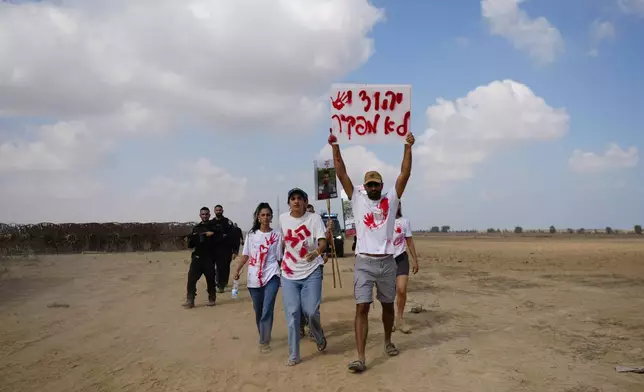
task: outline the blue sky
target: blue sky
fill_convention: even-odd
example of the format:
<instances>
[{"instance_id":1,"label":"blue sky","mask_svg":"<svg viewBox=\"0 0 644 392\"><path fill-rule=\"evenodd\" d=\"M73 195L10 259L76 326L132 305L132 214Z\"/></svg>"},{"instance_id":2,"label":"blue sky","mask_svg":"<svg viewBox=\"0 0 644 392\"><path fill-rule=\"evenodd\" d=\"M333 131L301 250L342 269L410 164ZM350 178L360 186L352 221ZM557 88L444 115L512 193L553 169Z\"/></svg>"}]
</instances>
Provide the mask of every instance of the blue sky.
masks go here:
<instances>
[{"instance_id":1,"label":"blue sky","mask_svg":"<svg viewBox=\"0 0 644 392\"><path fill-rule=\"evenodd\" d=\"M521 143L505 142L484 150L487 159L473 166L467 179L437 181L430 177L448 168L431 156L414 156L414 169L404 202L415 229L446 224L458 229L523 226L529 228L606 227L630 228L644 219L644 183L638 155L644 140L644 84L638 77L644 67L644 51L638 42L644 35L644 5L636 0L539 0L517 2L512 15L498 11L510 0L485 0L494 10L492 18L483 16L482 1L400 0L329 2L327 11L338 19L341 15L354 24L337 34L321 16L288 10L256 11L263 22L236 30L216 45L200 31L152 55L128 41L143 42L153 36L139 33L135 12L126 26L132 35L122 41L98 37L92 20L106 29L118 26L116 21L98 10L108 6L128 14L128 2L63 1L61 6L43 1L37 7L51 7L69 18L72 28L41 13L42 34L64 34L92 40L90 45L57 46L53 39L44 52L53 59L49 70L36 62L37 56L16 56L17 50L38 49L37 35L21 47L9 45L0 50L0 96L0 174L4 198L13 202L0 208L0 221L144 220L194 220L201 205L224 204L227 213L244 228L257 201L282 199L280 210L285 211L285 193L292 185L312 189L312 162L325 146L328 129L327 90L333 82L412 84L412 130L418 139L430 126L425 110L440 98L453 102L481 86L490 106L497 95L492 82L508 80L527 87L548 108L565 110L569 123L553 137L542 141L536 133ZM150 70L168 68L201 86L226 82L238 83L243 99L257 98L252 86L244 83L259 74L275 83L256 94L275 94L286 101L299 96L312 100L313 105L270 108L273 103L261 101L266 114L242 113L230 117L214 95L203 103L175 85L158 95L159 79L146 79L150 72L120 84L92 83L103 75L135 74L142 63ZM559 34L562 48L545 64L529 54L530 47L544 44L536 27L523 50L514 45L518 30L512 27L521 14L529 24L542 17ZM27 34L37 24L18 8L34 4L0 5L0 41ZM196 67L169 66L175 59L188 43L215 54L207 58L227 79ZM402 146L364 145L378 157L371 166L393 175L400 165ZM324 54L340 65L326 73L310 67L305 58L295 61L303 50ZM64 123L57 137L64 138L71 120L84 125L69 143L53 140L38 125ZM136 98L147 114L139 122L113 108ZM84 60L101 41L110 60L110 70ZM215 1L192 1L211 12L233 15L241 9ZM636 152L607 159L603 155L611 142L623 152L635 146ZM596 155L581 160L576 172L568 163L575 149ZM161 29L165 22L163 12L154 10L145 24ZM59 65L78 66L78 80L55 71ZM373 22L375 6L385 15L364 32L355 25ZM374 53L362 61L358 55L371 37ZM500 126L491 122L471 125L481 134ZM253 56L235 49L236 45L262 48ZM187 65L204 60L189 50L184 60ZM277 23L297 15L310 24ZM349 168L356 183L366 167ZM199 170L189 165L202 158L210 162ZM457 154L459 145L452 140L445 148ZM15 69L28 70L19 84ZM280 122L291 115L298 120L285 126ZM493 34L494 25L506 28L501 34ZM446 135L460 131L446 128L440 131ZM233 72L237 61L245 71ZM295 72L307 68L301 80ZM51 96L36 93L51 88ZM262 36L275 41L262 44ZM347 154L365 152L348 149Z\"/></svg>"}]
</instances>

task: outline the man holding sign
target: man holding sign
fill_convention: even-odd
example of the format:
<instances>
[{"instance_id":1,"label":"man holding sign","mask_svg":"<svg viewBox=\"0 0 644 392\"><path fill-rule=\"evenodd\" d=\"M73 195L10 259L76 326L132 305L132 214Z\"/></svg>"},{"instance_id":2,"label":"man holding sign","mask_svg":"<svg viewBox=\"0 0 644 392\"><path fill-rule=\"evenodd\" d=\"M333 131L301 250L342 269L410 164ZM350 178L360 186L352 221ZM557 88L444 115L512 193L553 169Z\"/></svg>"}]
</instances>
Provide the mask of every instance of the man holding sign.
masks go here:
<instances>
[{"instance_id":1,"label":"man holding sign","mask_svg":"<svg viewBox=\"0 0 644 392\"><path fill-rule=\"evenodd\" d=\"M375 171L370 171L365 174L363 184L355 188L348 174L340 150L337 137L332 132L327 141L332 147L334 163L337 175L350 201L355 219L357 241L354 274L354 296L356 300L355 331L358 359L349 364L349 369L355 372L361 372L366 370L365 348L368 334L368 313L373 300L372 296L373 286L377 288L377 299L381 302L385 339L385 353L390 356L398 355L399 351L391 341L392 330L394 323L394 302L396 294L396 275L397 267L394 257L394 228L399 203L411 174L412 158L412 146L415 140L413 135L405 130L405 145L401 171L394 185L384 191L384 184L381 175Z\"/></svg>"}]
</instances>

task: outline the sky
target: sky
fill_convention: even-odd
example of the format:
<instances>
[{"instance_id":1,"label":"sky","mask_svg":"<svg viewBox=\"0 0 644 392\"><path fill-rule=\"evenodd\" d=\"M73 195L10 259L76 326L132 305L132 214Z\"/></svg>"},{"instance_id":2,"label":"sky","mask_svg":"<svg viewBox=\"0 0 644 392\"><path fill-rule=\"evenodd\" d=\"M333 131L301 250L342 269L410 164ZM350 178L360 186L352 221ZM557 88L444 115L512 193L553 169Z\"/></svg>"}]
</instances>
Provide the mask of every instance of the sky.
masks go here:
<instances>
[{"instance_id":1,"label":"sky","mask_svg":"<svg viewBox=\"0 0 644 392\"><path fill-rule=\"evenodd\" d=\"M458 230L496 228L627 228L644 223L644 180L639 154L644 142L644 83L639 75L644 67L644 0L372 0L13 0L0 3L0 223L69 222L182 222L198 220L199 208L222 204L226 216L248 230L256 204L267 200L276 213L287 211L286 194L291 187L300 187L313 194L313 161L332 157L327 141L330 119L329 95L333 83L411 84L412 88L411 129L415 137L412 175L401 202L414 230L446 225ZM400 171L403 144L341 145L350 178L357 184L368 169L381 171L386 185L392 186ZM332 200L332 212L340 210L340 200ZM326 209L325 202L314 202L318 212Z\"/></svg>"}]
</instances>

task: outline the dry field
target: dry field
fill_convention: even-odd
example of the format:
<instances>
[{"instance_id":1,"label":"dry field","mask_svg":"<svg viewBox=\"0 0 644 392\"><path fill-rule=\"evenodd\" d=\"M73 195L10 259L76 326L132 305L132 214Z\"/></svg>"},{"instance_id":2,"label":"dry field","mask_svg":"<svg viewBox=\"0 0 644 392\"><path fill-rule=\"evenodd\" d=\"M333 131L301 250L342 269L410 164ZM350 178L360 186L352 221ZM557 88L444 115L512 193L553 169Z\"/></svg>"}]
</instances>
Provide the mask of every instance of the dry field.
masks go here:
<instances>
[{"instance_id":1,"label":"dry field","mask_svg":"<svg viewBox=\"0 0 644 392\"><path fill-rule=\"evenodd\" d=\"M291 368L283 366L287 351L283 309L278 298L271 354L261 355L257 348L257 336L250 299L244 288L236 301L227 291L213 308L206 307L205 282L199 281L198 308L182 309L189 252L156 253L90 254L1 261L0 268L0 391L351 391L455 391L644 392L644 374L615 373L615 365L644 365L644 238L473 238L443 235L416 239L421 259L421 273L412 277L409 296L412 303L424 305L424 312L405 315L414 329L410 335L393 334L402 354L391 359L383 355L379 305L372 311L367 355L369 370L360 376L349 373L345 366L355 357L354 345L351 258L340 259L343 287L334 289L330 267L325 269L324 296L321 312L329 343L327 353L318 354L312 341L302 341L303 363Z\"/></svg>"}]
</instances>

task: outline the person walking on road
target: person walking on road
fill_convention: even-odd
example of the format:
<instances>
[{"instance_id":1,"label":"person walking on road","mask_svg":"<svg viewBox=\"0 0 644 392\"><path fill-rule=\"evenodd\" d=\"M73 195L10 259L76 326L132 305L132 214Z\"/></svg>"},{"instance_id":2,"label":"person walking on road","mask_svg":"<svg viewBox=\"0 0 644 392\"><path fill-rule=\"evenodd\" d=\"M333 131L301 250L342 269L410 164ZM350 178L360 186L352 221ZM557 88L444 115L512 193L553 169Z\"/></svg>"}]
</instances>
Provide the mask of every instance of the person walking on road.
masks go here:
<instances>
[{"instance_id":1,"label":"person walking on road","mask_svg":"<svg viewBox=\"0 0 644 392\"><path fill-rule=\"evenodd\" d=\"M224 211L222 205L216 205L214 209L215 216L210 222L212 228L214 233L214 255L216 268L217 290L218 293L223 293L228 284L230 272L230 267L232 260L238 255L232 253L240 247L235 248L233 243L235 235L233 233L233 225L231 221L223 215Z\"/></svg>"},{"instance_id":2,"label":"person walking on road","mask_svg":"<svg viewBox=\"0 0 644 392\"><path fill-rule=\"evenodd\" d=\"M187 297L186 302L182 305L186 308L191 308L195 307L196 287L197 282L203 274L207 282L208 300L208 306L215 306L216 302L216 274L214 256L214 232L210 225L210 211L208 207L202 207L200 211L200 216L201 222L193 227L191 234L188 238L188 247L193 249L187 280Z\"/></svg>"},{"instance_id":3,"label":"person walking on road","mask_svg":"<svg viewBox=\"0 0 644 392\"><path fill-rule=\"evenodd\" d=\"M248 262L247 285L253 304L259 336L260 351L265 354L271 350L270 345L273 322L275 300L280 286L280 269L279 262L283 256L283 236L281 232L272 228L271 224L273 216L273 211L268 203L260 203L255 211L253 225L246 238L242 252L242 256L237 264L233 279L238 280L244 265Z\"/></svg>"},{"instance_id":4,"label":"person walking on road","mask_svg":"<svg viewBox=\"0 0 644 392\"><path fill-rule=\"evenodd\" d=\"M234 237L233 235L232 244L232 251L233 255L239 255L240 246L241 247L243 247L245 242L242 230L238 227L237 223L233 223L233 227L232 230Z\"/></svg>"},{"instance_id":5,"label":"person walking on road","mask_svg":"<svg viewBox=\"0 0 644 392\"><path fill-rule=\"evenodd\" d=\"M319 215L307 212L308 196L302 189L294 188L289 191L287 198L290 210L280 216L280 225L284 239L284 255L281 265L281 281L283 302L288 331L289 358L286 363L288 367L300 363L300 333L301 313L303 312L309 324L309 329L313 335L319 351L325 350L327 343L321 324L319 308L321 303L322 283L322 267L323 261L321 255L326 246L326 235L323 221Z\"/></svg>"},{"instance_id":6,"label":"person walking on road","mask_svg":"<svg viewBox=\"0 0 644 392\"><path fill-rule=\"evenodd\" d=\"M403 321L403 317L407 296L407 287L410 269L409 256L407 250L411 253L413 274L417 273L419 269L417 256L412 236L410 221L402 216L402 203L400 203L397 212L394 231L394 243L395 251L394 255L397 267L396 278L396 317L393 331L398 330L406 334L411 332L411 327Z\"/></svg>"},{"instance_id":7,"label":"person walking on road","mask_svg":"<svg viewBox=\"0 0 644 392\"><path fill-rule=\"evenodd\" d=\"M337 137L331 133L328 140L332 148L336 173L350 201L356 221L356 233L357 241L354 274L354 295L356 302L355 331L358 359L349 364L349 370L356 372L366 371L366 359L365 350L368 332L368 314L373 298L373 286L377 288L377 298L382 306L382 319L384 327L384 350L387 355L394 356L399 354L398 348L392 343L391 338L395 318L394 303L396 292L396 263L394 258L395 248L393 244L394 238L395 218L399 203L411 174L412 158L412 146L415 140L411 133L407 134L401 171L395 183L383 193L384 186L382 176L376 171L368 171L364 176L363 184L355 188L348 175L337 141Z\"/></svg>"}]
</instances>

